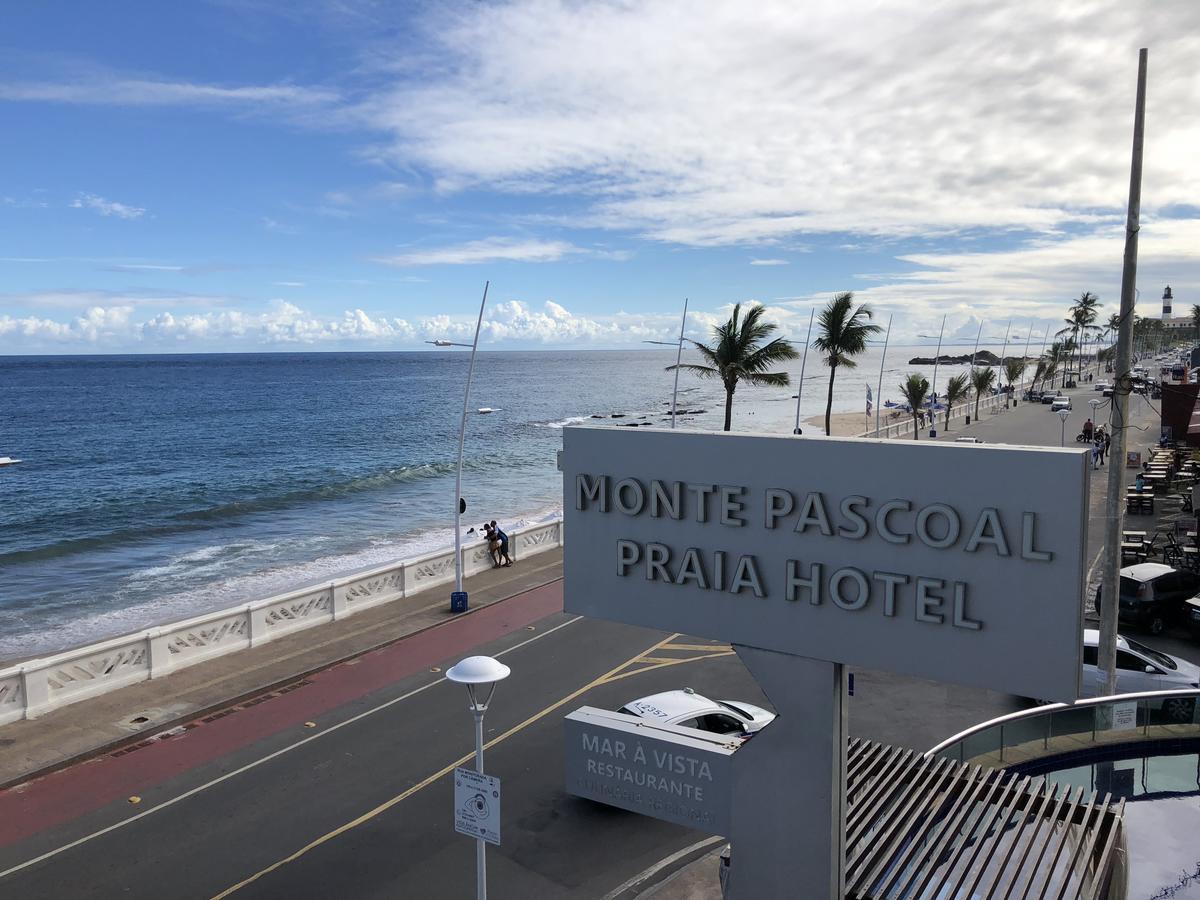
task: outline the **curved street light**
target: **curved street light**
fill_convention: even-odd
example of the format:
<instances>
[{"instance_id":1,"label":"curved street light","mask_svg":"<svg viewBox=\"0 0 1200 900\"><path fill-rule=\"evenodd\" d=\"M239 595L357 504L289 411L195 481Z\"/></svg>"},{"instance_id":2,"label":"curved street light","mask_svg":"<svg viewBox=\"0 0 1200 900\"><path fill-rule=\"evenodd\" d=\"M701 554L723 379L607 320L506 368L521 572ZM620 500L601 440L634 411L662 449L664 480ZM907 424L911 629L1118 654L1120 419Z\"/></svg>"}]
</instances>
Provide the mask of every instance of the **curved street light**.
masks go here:
<instances>
[{"instance_id":1,"label":"curved street light","mask_svg":"<svg viewBox=\"0 0 1200 900\"><path fill-rule=\"evenodd\" d=\"M479 334L490 281L486 281L477 321L473 342L469 344L458 343L440 339L424 342L439 347L469 347L471 352L465 388L458 445L455 490L454 516L455 552L455 590L451 598L451 612L464 612L467 607L467 596L463 589L461 534L461 515L465 508L465 501L462 496L462 473L466 422L470 390L478 343Z\"/></svg>"},{"instance_id":2,"label":"curved street light","mask_svg":"<svg viewBox=\"0 0 1200 900\"><path fill-rule=\"evenodd\" d=\"M1070 409L1061 409L1056 412L1062 424L1061 428L1060 443L1060 447L1065 447L1065 424L1070 415Z\"/></svg>"}]
</instances>

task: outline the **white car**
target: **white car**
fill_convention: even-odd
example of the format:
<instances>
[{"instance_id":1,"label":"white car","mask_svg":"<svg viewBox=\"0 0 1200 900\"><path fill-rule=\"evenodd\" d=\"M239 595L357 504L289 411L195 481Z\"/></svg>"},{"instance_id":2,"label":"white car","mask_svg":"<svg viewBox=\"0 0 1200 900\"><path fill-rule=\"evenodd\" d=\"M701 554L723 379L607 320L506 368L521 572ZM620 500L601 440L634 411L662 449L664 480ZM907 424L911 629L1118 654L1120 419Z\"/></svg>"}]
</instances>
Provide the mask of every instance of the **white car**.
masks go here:
<instances>
[{"instance_id":1,"label":"white car","mask_svg":"<svg viewBox=\"0 0 1200 900\"><path fill-rule=\"evenodd\" d=\"M1103 391L1112 388L1110 384L1102 381L1094 384L1094 391Z\"/></svg>"},{"instance_id":2,"label":"white car","mask_svg":"<svg viewBox=\"0 0 1200 900\"><path fill-rule=\"evenodd\" d=\"M747 737L759 731L777 717L774 713L757 706L739 701L715 701L696 693L691 687L652 695L629 702L617 711L661 724L693 728L721 735L732 734Z\"/></svg>"},{"instance_id":3,"label":"white car","mask_svg":"<svg viewBox=\"0 0 1200 900\"><path fill-rule=\"evenodd\" d=\"M1071 410L1071 400L1069 397L1059 396L1052 401L1051 408L1052 413L1061 410Z\"/></svg>"},{"instance_id":4,"label":"white car","mask_svg":"<svg viewBox=\"0 0 1200 900\"><path fill-rule=\"evenodd\" d=\"M1117 644L1117 693L1129 693L1196 688L1200 687L1200 667L1185 660L1160 652L1128 638L1118 635ZM1083 644L1083 660L1082 697L1093 697L1100 693L1101 676L1098 667L1099 630L1085 628ZM1187 697L1167 699L1164 706L1171 718L1177 721L1191 721L1194 701Z\"/></svg>"}]
</instances>

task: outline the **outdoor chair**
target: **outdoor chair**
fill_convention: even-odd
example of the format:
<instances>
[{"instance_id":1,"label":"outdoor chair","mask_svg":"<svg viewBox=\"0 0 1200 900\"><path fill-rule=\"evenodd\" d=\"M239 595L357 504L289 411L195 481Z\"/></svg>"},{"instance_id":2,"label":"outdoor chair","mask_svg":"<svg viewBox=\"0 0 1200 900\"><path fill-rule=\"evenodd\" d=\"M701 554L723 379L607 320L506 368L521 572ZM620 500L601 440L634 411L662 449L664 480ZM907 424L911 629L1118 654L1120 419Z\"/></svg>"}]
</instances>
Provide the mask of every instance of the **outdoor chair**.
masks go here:
<instances>
[{"instance_id":1,"label":"outdoor chair","mask_svg":"<svg viewBox=\"0 0 1200 900\"><path fill-rule=\"evenodd\" d=\"M1162 560L1164 564L1176 567L1182 565L1184 557L1183 549L1176 539L1173 532L1168 532L1163 536L1163 542L1160 549ZM1155 542L1160 537L1160 533L1156 533L1155 538Z\"/></svg>"}]
</instances>

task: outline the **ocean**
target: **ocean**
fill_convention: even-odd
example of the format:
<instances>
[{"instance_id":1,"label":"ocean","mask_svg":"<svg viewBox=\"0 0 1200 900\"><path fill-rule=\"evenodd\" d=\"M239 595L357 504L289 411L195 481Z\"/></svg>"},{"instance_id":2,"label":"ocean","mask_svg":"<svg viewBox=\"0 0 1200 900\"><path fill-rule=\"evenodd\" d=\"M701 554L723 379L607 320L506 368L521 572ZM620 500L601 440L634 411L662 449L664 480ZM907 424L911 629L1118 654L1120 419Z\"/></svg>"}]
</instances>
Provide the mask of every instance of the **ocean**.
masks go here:
<instances>
[{"instance_id":1,"label":"ocean","mask_svg":"<svg viewBox=\"0 0 1200 900\"><path fill-rule=\"evenodd\" d=\"M452 544L455 454L469 352L432 352L0 357L0 454L23 458L23 464L0 469L0 660L29 657L263 597ZM472 388L464 463L465 528L492 519L510 528L552 515L561 510L561 478L555 464L563 427L574 423L668 425L673 349L632 351L480 352ZM734 429L791 433L795 414L795 384L790 388L740 388L735 398ZM721 383L682 372L679 399L682 427L719 429L724 418ZM835 384L834 411L863 409L867 379L875 389L881 349L871 347L855 370L840 370ZM823 413L828 371L810 354L802 402L802 418ZM913 355L932 355L932 349L892 347L885 372L883 398L898 398L897 387ZM941 366L939 384L958 368ZM788 367L797 381L800 360Z\"/></svg>"}]
</instances>

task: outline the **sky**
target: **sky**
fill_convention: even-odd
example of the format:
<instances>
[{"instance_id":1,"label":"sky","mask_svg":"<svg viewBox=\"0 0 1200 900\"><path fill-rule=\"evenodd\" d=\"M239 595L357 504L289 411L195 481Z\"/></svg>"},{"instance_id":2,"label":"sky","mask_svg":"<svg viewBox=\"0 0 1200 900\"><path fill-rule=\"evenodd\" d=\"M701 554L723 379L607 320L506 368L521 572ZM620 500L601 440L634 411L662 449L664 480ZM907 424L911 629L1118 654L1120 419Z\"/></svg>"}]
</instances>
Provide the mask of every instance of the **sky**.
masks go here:
<instances>
[{"instance_id":1,"label":"sky","mask_svg":"<svg viewBox=\"0 0 1200 900\"><path fill-rule=\"evenodd\" d=\"M1103 319L1119 307L1138 47L1150 48L1137 312L1156 317L1164 285L1172 285L1177 315L1200 301L1200 7L1194 0L797 2L392 2L321 0L78 3L49 0L5 8L0 50L0 354L420 349L433 339L470 341L486 281L489 285L481 341L487 349L632 347L676 337L685 297L689 337L703 339L735 303L763 303L786 337L804 340L811 310L849 290L904 344L946 326L947 342L1054 331L1082 291L1099 294Z\"/></svg>"}]
</instances>

